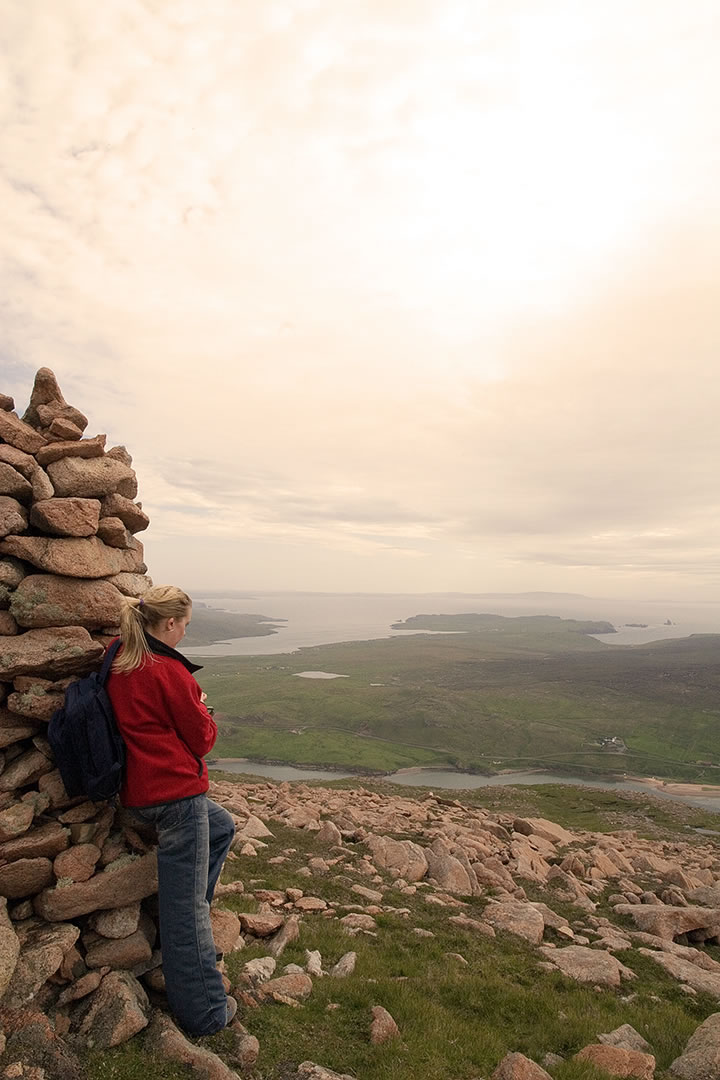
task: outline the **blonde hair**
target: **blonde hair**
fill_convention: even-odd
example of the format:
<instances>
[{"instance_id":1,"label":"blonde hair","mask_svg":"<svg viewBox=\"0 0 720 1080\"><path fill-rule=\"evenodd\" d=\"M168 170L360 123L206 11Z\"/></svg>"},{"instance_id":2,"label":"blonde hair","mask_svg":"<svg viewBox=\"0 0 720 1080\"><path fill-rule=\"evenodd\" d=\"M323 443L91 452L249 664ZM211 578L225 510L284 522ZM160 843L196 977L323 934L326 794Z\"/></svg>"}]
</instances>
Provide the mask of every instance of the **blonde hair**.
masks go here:
<instances>
[{"instance_id":1,"label":"blonde hair","mask_svg":"<svg viewBox=\"0 0 720 1080\"><path fill-rule=\"evenodd\" d=\"M174 586L159 585L151 587L141 598L124 597L125 602L120 619L120 635L123 645L121 652L113 662L112 670L116 672L129 672L143 666L148 658L152 656L146 637L146 633L152 634L152 628L165 620L172 618L182 618L188 615L192 607L191 598L182 590Z\"/></svg>"}]
</instances>

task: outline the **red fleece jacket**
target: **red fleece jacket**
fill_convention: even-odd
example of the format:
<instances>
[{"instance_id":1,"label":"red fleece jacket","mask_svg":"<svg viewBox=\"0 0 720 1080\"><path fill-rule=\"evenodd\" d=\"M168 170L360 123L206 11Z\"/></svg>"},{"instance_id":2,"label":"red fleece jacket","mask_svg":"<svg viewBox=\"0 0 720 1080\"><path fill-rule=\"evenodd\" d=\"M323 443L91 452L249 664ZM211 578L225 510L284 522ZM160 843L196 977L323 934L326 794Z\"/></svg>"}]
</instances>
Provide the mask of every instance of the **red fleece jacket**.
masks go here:
<instances>
[{"instance_id":1,"label":"red fleece jacket","mask_svg":"<svg viewBox=\"0 0 720 1080\"><path fill-rule=\"evenodd\" d=\"M217 735L217 727L201 700L201 688L181 661L165 655L152 655L147 657L143 666L126 673L111 672L106 686L112 705L117 725L126 745L126 769L120 799L123 806L147 806L176 800L206 792L209 786L207 766L202 759L213 748Z\"/></svg>"}]
</instances>

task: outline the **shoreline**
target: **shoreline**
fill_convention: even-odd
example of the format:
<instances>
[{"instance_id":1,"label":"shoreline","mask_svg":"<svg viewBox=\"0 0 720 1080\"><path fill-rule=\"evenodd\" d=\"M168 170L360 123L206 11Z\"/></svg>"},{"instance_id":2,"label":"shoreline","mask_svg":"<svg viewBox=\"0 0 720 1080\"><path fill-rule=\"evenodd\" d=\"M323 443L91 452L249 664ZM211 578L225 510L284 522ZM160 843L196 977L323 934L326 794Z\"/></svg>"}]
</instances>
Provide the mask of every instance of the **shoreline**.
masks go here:
<instances>
[{"instance_id":1,"label":"shoreline","mask_svg":"<svg viewBox=\"0 0 720 1080\"><path fill-rule=\"evenodd\" d=\"M256 764L269 765L314 771L338 772L352 776L381 779L414 772L418 770L428 774L439 771L467 775L489 776L494 774L482 773L474 773L446 766L413 766L397 769L390 773L370 770L362 771L332 764L312 764L265 759L249 759L245 757L226 757L219 759L214 759L210 767L221 770L224 763L251 765ZM706 797L720 800L720 785L699 784L632 775L613 777L586 777L590 786L594 778L601 787L604 781L622 780L643 784L665 794L686 797ZM537 767L529 769L504 769L498 771L497 776L527 775L528 773L547 774L550 770Z\"/></svg>"},{"instance_id":2,"label":"shoreline","mask_svg":"<svg viewBox=\"0 0 720 1080\"><path fill-rule=\"evenodd\" d=\"M701 796L720 799L720 785L713 785L695 784L682 781L662 780L652 777L644 777L628 776L627 779L635 782L639 782L670 795L677 795L691 797Z\"/></svg>"}]
</instances>

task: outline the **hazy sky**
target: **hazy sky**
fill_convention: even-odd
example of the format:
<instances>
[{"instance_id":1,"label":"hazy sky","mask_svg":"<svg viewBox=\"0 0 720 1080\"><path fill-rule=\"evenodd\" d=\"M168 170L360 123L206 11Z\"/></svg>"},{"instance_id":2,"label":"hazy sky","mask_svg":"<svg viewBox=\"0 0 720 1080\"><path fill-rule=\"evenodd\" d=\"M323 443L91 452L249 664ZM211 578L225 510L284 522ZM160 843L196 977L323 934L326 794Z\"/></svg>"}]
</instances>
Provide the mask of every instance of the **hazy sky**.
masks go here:
<instances>
[{"instance_id":1,"label":"hazy sky","mask_svg":"<svg viewBox=\"0 0 720 1080\"><path fill-rule=\"evenodd\" d=\"M152 577L192 587L405 591L549 589L621 596L720 599L720 66L720 6L713 0L327 0L61 0L5 4L0 62L0 386L24 407L37 366L53 367L69 400L133 454L151 527L145 538Z\"/></svg>"}]
</instances>

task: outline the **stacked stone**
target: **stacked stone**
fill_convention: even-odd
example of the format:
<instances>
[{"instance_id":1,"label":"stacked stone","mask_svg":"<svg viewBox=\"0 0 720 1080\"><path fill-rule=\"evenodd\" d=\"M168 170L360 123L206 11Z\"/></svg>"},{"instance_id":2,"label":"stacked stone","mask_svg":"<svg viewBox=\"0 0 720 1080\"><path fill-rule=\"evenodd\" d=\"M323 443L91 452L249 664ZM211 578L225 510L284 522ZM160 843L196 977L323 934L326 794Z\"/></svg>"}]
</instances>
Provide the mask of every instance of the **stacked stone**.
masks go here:
<instances>
[{"instance_id":1,"label":"stacked stone","mask_svg":"<svg viewBox=\"0 0 720 1080\"><path fill-rule=\"evenodd\" d=\"M67 797L44 730L70 682L98 667L108 640L116 634L123 596L142 596L152 582L146 575L142 545L134 536L150 523L137 499L137 482L129 454L122 445L105 450L106 436L84 437L87 417L66 402L50 369L37 372L29 406L21 420L10 397L0 394L0 898L0 995L3 1019L30 1001L51 1016L59 1035L73 1027L88 1034L96 1023L98 1011L130 998L135 1004L123 1011L124 1038L134 1033L127 1016L137 1009L136 1030L146 1025L146 999L134 976L157 965L152 907L157 886L156 853L113 806ZM121 1040L111 1033L105 1037L105 1045Z\"/></svg>"}]
</instances>

